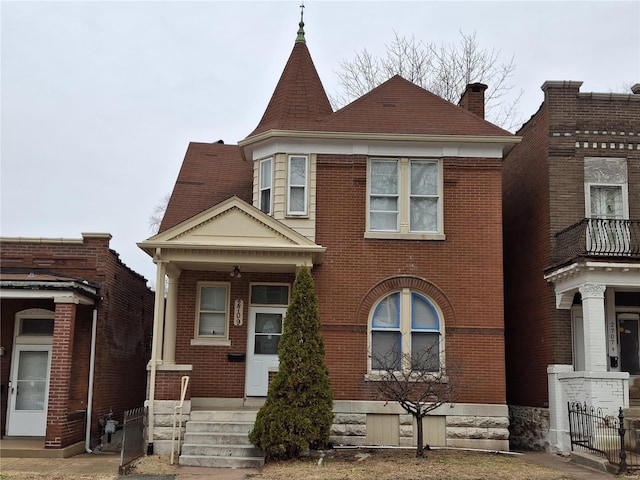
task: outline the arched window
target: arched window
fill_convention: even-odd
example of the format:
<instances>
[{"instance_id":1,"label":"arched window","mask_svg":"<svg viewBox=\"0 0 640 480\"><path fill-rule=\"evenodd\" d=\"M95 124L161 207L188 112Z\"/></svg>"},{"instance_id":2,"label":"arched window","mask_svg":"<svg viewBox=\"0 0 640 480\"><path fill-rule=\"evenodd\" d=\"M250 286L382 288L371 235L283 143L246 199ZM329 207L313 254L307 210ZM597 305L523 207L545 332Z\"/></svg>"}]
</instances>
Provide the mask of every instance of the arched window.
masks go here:
<instances>
[{"instance_id":1,"label":"arched window","mask_svg":"<svg viewBox=\"0 0 640 480\"><path fill-rule=\"evenodd\" d=\"M389 294L378 301L372 308L370 326L370 370L408 369L432 371L439 371L442 360L442 331L443 327L439 310L428 298L421 293L405 288Z\"/></svg>"}]
</instances>

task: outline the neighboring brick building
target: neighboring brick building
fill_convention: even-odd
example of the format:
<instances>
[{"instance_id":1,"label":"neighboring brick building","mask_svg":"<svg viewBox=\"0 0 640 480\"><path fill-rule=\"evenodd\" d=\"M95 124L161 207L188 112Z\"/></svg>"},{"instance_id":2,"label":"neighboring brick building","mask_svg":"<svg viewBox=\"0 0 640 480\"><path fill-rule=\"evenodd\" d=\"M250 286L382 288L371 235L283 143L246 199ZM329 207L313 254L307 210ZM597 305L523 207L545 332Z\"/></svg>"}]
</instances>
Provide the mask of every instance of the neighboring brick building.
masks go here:
<instances>
[{"instance_id":1,"label":"neighboring brick building","mask_svg":"<svg viewBox=\"0 0 640 480\"><path fill-rule=\"evenodd\" d=\"M2 435L6 437L44 437L42 448L59 449L62 456L80 453L99 444L102 428L98 421L112 410L114 419L122 423L124 410L142 406L145 400L146 368L150 355L154 300L154 293L147 288L145 279L124 265L116 252L109 248L110 234L83 233L82 239L0 238L0 281L2 348L0 379L2 386L1 395ZM86 416L90 416L90 432L86 428Z\"/></svg>"},{"instance_id":2,"label":"neighboring brick building","mask_svg":"<svg viewBox=\"0 0 640 480\"><path fill-rule=\"evenodd\" d=\"M384 403L375 393L376 369L369 358L396 343L406 352L431 343L441 346L442 361L462 366L460 400L441 408L428 418L429 444L504 449L508 448L504 361L501 187L502 154L519 139L481 118L485 85L469 85L463 102L471 111L450 103L397 76L337 112L333 112L300 30L291 54L265 112L256 129L238 145L190 143L158 234L139 244L158 264L158 286L168 276L166 310L160 290L156 306L159 333L151 368L150 406L157 414L151 430L156 453L169 450L163 416L178 399L180 376L190 376L188 399L194 408L249 404L266 396L270 371L277 369L276 347L297 266L311 266L319 301L327 364L334 391L336 416L332 437L337 444L413 444L411 417L403 414L398 405Z\"/></svg>"},{"instance_id":3,"label":"neighboring brick building","mask_svg":"<svg viewBox=\"0 0 640 480\"><path fill-rule=\"evenodd\" d=\"M512 443L518 447L568 449L567 401L580 401L602 408L610 415L629 405L628 378L640 375L639 329L640 309L640 84L634 87L635 94L580 93L581 82L553 81L542 85L545 97L540 109L517 133L523 140L507 156L503 165L503 186L506 344L508 400L512 415ZM633 397L640 390L631 388Z\"/></svg>"}]
</instances>

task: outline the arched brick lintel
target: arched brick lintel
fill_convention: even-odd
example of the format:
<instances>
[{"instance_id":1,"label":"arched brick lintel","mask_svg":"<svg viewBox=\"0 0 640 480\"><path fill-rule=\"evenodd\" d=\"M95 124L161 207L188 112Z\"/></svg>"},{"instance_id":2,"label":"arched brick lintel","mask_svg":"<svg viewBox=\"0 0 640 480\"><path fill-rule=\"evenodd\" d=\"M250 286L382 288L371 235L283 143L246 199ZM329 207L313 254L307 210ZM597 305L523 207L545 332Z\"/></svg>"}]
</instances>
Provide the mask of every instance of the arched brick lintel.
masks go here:
<instances>
[{"instance_id":1,"label":"arched brick lintel","mask_svg":"<svg viewBox=\"0 0 640 480\"><path fill-rule=\"evenodd\" d=\"M403 275L386 278L375 285L365 294L359 307L357 316L358 324L367 324L370 311L375 303L382 297L391 292L406 288L422 293L433 301L440 309L444 317L444 321L445 327L455 325L455 313L452 305L442 290L431 282L419 277L408 275Z\"/></svg>"}]
</instances>

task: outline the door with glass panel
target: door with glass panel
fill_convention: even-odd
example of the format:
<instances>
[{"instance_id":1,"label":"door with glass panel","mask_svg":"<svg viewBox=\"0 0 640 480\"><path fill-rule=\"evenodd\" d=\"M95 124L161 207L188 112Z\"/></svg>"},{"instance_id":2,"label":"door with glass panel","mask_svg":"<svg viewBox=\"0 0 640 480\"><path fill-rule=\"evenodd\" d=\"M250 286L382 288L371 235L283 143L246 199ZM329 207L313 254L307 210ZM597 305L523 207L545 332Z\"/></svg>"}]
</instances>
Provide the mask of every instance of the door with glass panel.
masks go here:
<instances>
[{"instance_id":1,"label":"door with glass panel","mask_svg":"<svg viewBox=\"0 0 640 480\"><path fill-rule=\"evenodd\" d=\"M250 307L249 320L249 334L247 356L246 396L266 396L269 382L269 372L276 372L279 364L277 352L287 308L281 307L264 307Z\"/></svg>"},{"instance_id":2,"label":"door with glass panel","mask_svg":"<svg viewBox=\"0 0 640 480\"><path fill-rule=\"evenodd\" d=\"M7 436L44 436L46 432L46 422L52 345L24 345L16 344L14 349L12 365L11 382L9 390L9 396L7 422Z\"/></svg>"}]
</instances>

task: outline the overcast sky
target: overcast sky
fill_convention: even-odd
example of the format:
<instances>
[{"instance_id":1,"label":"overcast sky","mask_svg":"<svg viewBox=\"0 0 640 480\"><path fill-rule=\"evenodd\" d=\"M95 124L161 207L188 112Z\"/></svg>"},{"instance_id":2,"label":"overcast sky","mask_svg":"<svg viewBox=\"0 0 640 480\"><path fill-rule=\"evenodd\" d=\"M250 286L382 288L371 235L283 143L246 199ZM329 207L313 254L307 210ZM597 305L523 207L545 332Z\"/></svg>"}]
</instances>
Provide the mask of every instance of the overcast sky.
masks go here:
<instances>
[{"instance_id":1,"label":"overcast sky","mask_svg":"<svg viewBox=\"0 0 640 480\"><path fill-rule=\"evenodd\" d=\"M237 143L253 130L261 118L294 44L300 14L299 1L223 2L215 1L1 2L1 174L0 236L81 238L81 232L107 232L113 235L111 246L126 264L155 284L155 265L135 244L151 236L149 221L154 209L172 189L189 141ZM582 91L623 91L640 80L640 1L563 2L553 1L342 2L306 0L304 17L307 45L329 96L336 92L339 63L366 48L371 54L381 54L396 33L430 42L458 42L461 32L475 33L481 47L499 50L503 61L513 56L517 67L512 83L524 92L519 106L523 122L536 112L543 98L540 86L547 80L583 80Z\"/></svg>"}]
</instances>

